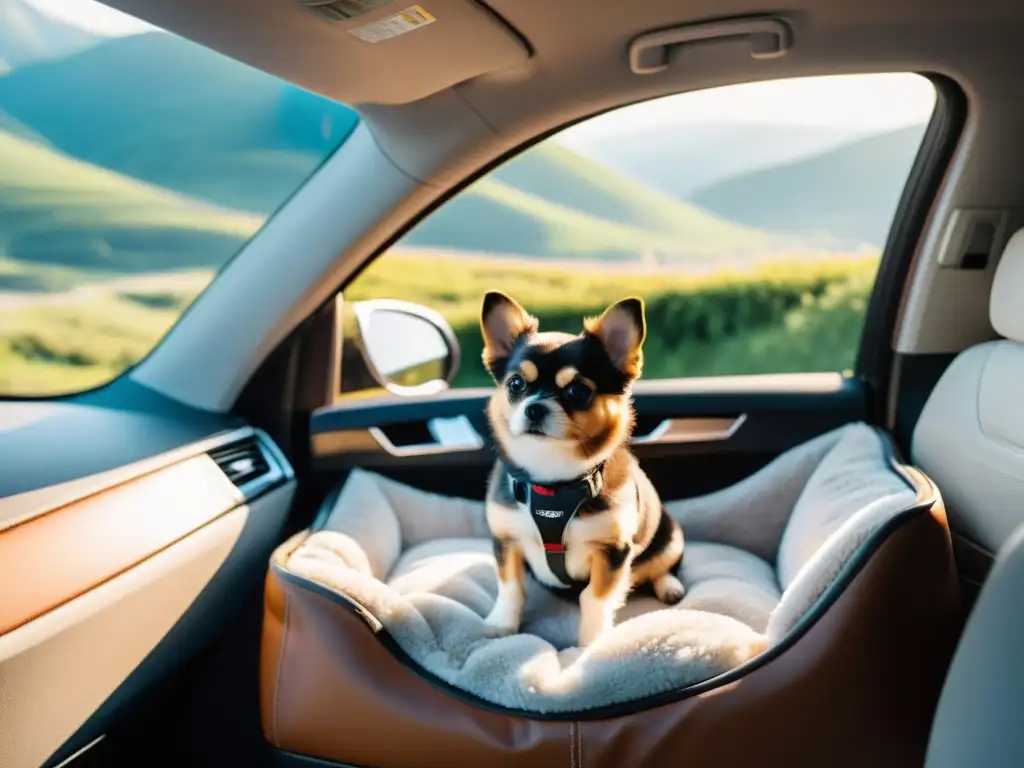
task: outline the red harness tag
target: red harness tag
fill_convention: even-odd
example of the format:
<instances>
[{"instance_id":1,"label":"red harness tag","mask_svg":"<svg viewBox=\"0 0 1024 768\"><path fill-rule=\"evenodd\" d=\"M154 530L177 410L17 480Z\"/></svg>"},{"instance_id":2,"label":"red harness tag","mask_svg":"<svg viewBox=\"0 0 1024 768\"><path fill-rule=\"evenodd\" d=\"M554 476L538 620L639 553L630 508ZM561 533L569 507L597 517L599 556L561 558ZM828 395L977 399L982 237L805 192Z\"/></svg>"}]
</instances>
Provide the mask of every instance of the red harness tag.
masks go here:
<instances>
[{"instance_id":1,"label":"red harness tag","mask_svg":"<svg viewBox=\"0 0 1024 768\"><path fill-rule=\"evenodd\" d=\"M565 550L564 545L555 543L544 543L544 550L547 552L564 552Z\"/></svg>"},{"instance_id":2,"label":"red harness tag","mask_svg":"<svg viewBox=\"0 0 1024 768\"><path fill-rule=\"evenodd\" d=\"M533 492L539 495L551 497L555 496L555 491L551 489L535 484L531 486Z\"/></svg>"}]
</instances>

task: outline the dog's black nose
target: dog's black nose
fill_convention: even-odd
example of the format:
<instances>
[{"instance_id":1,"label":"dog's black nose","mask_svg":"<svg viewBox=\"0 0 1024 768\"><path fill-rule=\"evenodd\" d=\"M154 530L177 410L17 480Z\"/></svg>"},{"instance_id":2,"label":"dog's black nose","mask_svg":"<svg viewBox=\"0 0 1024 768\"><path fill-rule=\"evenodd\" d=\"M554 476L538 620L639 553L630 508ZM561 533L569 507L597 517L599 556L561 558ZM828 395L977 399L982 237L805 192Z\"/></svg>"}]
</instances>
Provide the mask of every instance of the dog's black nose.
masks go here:
<instances>
[{"instance_id":1,"label":"dog's black nose","mask_svg":"<svg viewBox=\"0 0 1024 768\"><path fill-rule=\"evenodd\" d=\"M524 412L526 417L531 424L538 424L544 421L548 413L547 407L538 402L534 402L527 405Z\"/></svg>"}]
</instances>

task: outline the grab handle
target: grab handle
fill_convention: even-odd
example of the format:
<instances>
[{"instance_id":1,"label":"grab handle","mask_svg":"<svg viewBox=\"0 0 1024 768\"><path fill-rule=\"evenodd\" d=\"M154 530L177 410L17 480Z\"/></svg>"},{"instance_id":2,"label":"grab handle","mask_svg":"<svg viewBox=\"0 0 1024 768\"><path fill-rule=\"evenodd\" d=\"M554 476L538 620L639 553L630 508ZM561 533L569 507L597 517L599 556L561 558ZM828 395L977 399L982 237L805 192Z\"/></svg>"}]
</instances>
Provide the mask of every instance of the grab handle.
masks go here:
<instances>
[{"instance_id":1,"label":"grab handle","mask_svg":"<svg viewBox=\"0 0 1024 768\"><path fill-rule=\"evenodd\" d=\"M792 44L792 30L784 20L772 17L758 17L722 20L682 26L643 34L633 40L629 48L629 61L631 70L636 74L643 75L656 74L668 68L671 53L673 49L689 43L746 36L750 41L752 57L758 59L777 58L787 53Z\"/></svg>"}]
</instances>

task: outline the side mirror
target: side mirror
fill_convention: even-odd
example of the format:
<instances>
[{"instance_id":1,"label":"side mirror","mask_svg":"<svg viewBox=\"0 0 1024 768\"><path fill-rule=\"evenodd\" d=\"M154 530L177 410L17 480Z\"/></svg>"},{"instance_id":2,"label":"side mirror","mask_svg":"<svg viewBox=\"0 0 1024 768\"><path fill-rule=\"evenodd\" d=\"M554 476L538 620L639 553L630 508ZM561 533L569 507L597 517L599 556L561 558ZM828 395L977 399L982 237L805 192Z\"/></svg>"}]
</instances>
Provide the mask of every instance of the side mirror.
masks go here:
<instances>
[{"instance_id":1,"label":"side mirror","mask_svg":"<svg viewBox=\"0 0 1024 768\"><path fill-rule=\"evenodd\" d=\"M453 330L444 318L434 311L415 303L386 299L357 302L352 307L357 323L360 338L359 345L369 373L385 390L398 395L429 395L445 390L456 375L460 361L459 347Z\"/></svg>"}]
</instances>

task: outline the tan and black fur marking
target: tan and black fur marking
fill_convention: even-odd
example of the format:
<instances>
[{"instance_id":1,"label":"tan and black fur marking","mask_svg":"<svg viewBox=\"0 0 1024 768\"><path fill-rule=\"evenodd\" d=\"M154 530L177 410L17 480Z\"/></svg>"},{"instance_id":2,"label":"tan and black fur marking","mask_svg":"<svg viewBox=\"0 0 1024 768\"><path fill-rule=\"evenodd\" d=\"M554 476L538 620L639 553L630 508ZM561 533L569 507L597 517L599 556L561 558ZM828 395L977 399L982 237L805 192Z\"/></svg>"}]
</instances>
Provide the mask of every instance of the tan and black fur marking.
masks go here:
<instances>
[{"instance_id":1,"label":"tan and black fur marking","mask_svg":"<svg viewBox=\"0 0 1024 768\"><path fill-rule=\"evenodd\" d=\"M527 476L534 483L559 484L600 471L601 492L584 502L564 531L565 572L585 586L579 594L581 617L579 645L586 646L614 624L614 616L632 588L649 583L660 600L672 605L683 597L684 588L675 574L682 557L684 541L680 526L663 508L657 492L627 447L635 420L630 387L642 370L642 345L646 331L642 301L630 298L610 306L600 317L586 319L581 334L541 333L536 319L511 298L491 291L482 302L481 326L485 344L483 360L499 386L487 408L500 457L490 477L486 515L495 544L500 594L486 624L495 635L517 631L525 599L526 572L553 590L567 587L549 569L540 534L528 509L515 501L510 475Z\"/></svg>"}]
</instances>

